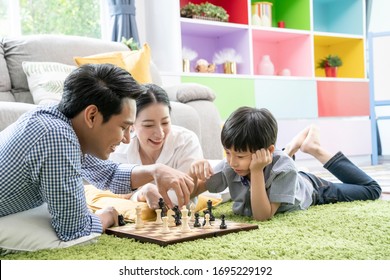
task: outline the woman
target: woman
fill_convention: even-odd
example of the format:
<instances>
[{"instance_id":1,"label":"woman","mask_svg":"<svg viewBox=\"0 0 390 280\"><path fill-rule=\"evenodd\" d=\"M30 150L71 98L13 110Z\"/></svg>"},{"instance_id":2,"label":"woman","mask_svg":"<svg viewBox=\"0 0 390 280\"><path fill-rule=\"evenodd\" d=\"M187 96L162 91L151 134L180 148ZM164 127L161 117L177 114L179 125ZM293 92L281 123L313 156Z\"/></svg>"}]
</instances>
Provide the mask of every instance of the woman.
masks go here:
<instances>
[{"instance_id":1,"label":"woman","mask_svg":"<svg viewBox=\"0 0 390 280\"><path fill-rule=\"evenodd\" d=\"M177 126L171 124L170 114L171 110L170 102L167 93L159 86L152 84L146 84L147 92L139 97L136 101L137 111L130 144L121 144L109 158L116 162L147 165L158 163L164 164L175 169L186 173L189 172L191 164L195 160L203 158L203 154L199 140L195 133L185 128ZM150 183L139 188L134 192L123 197L136 201L147 202L148 206L154 209L159 207L158 202L160 195L155 184ZM171 200L175 201L175 196L171 195Z\"/></svg>"}]
</instances>

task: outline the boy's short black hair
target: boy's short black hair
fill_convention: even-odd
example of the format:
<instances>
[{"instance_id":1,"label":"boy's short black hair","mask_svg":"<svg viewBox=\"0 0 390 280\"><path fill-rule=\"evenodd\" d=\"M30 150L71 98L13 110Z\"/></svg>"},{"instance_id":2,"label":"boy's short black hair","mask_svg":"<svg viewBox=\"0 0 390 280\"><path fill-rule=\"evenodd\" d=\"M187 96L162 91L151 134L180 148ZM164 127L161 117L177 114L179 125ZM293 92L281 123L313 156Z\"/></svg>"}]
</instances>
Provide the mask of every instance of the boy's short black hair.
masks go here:
<instances>
[{"instance_id":1,"label":"boy's short black hair","mask_svg":"<svg viewBox=\"0 0 390 280\"><path fill-rule=\"evenodd\" d=\"M224 148L229 149L234 148L235 151L242 152L248 151L252 153L263 148L267 148L272 145L275 145L277 138L278 128L277 121L269 110L264 108L259 109L244 106L239 108L230 115L223 126L221 134L221 141Z\"/></svg>"},{"instance_id":2,"label":"boy's short black hair","mask_svg":"<svg viewBox=\"0 0 390 280\"><path fill-rule=\"evenodd\" d=\"M57 108L68 118L73 118L85 109L88 105L96 105L103 117L103 122L107 122L113 115L117 115L121 113L124 99L137 99L141 94L145 92L145 88L136 82L132 76L126 71L118 67L111 64L85 64L72 72L66 79L64 83L64 89L62 98Z\"/></svg>"}]
</instances>

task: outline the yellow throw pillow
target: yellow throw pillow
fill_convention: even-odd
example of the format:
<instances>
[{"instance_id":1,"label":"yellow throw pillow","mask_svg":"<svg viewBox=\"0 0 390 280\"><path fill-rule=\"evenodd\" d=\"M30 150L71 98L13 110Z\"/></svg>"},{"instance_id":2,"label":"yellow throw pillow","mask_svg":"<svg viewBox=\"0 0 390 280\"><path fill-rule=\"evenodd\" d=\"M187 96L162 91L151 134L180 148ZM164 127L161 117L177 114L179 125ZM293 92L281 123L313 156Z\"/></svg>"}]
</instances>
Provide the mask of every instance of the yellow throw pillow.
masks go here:
<instances>
[{"instance_id":1,"label":"yellow throw pillow","mask_svg":"<svg viewBox=\"0 0 390 280\"><path fill-rule=\"evenodd\" d=\"M118 212L118 213L123 215L125 220L129 222L135 222L136 214L136 207L141 205L142 213L142 220L149 221L156 219L156 215L155 211L149 208L145 202L136 202L126 199L121 198L117 195L109 191L103 191L99 189L92 185L85 185L84 187L87 204L88 208L94 212L100 209L111 206L115 208Z\"/></svg>"},{"instance_id":2,"label":"yellow throw pillow","mask_svg":"<svg viewBox=\"0 0 390 280\"><path fill-rule=\"evenodd\" d=\"M152 79L150 71L151 52L148 44L144 44L142 49L135 51L127 51L121 52L125 67L126 70L131 73L135 80L136 80L140 83L152 83Z\"/></svg>"},{"instance_id":3,"label":"yellow throw pillow","mask_svg":"<svg viewBox=\"0 0 390 280\"><path fill-rule=\"evenodd\" d=\"M115 65L125 70L127 70L122 57L122 54L119 52L115 53L107 53L99 54L91 56L83 57L74 57L75 63L79 66L86 64L103 64L107 63Z\"/></svg>"},{"instance_id":4,"label":"yellow throw pillow","mask_svg":"<svg viewBox=\"0 0 390 280\"><path fill-rule=\"evenodd\" d=\"M91 64L99 64L108 63L113 64L126 70L130 73L136 81L142 84L145 83L151 83L152 81L150 70L151 53L150 48L148 44L144 44L143 48L139 50L134 51L130 51L112 52L99 54L91 56L83 57L74 57L75 62L79 66L90 63Z\"/></svg>"}]
</instances>

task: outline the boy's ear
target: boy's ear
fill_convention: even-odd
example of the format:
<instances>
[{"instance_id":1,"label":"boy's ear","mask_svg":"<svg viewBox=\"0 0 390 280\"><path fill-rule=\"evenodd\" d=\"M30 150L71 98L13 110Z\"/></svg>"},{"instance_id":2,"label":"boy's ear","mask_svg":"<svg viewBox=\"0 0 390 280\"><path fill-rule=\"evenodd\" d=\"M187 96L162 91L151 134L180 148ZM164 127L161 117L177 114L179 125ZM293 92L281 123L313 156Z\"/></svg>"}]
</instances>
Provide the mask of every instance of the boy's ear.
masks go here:
<instances>
[{"instance_id":1,"label":"boy's ear","mask_svg":"<svg viewBox=\"0 0 390 280\"><path fill-rule=\"evenodd\" d=\"M270 145L268 148L269 152L272 153L275 151L275 145Z\"/></svg>"}]
</instances>

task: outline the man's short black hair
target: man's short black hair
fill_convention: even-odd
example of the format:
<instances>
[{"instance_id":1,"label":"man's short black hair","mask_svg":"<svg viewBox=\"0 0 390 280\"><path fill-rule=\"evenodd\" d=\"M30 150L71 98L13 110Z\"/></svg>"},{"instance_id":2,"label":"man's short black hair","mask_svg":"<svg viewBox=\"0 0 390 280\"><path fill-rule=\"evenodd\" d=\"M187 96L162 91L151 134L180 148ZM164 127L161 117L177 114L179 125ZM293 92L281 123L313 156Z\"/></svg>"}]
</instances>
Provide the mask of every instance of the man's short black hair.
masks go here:
<instances>
[{"instance_id":1,"label":"man's short black hair","mask_svg":"<svg viewBox=\"0 0 390 280\"><path fill-rule=\"evenodd\" d=\"M137 83L131 75L126 71L118 67L111 64L85 64L72 72L66 79L64 85L64 90L62 98L57 108L68 118L73 118L85 109L88 105L96 105L103 117L103 122L107 122L112 116L120 114L122 110L123 100L127 98L132 99L137 99L141 94L145 92L145 88Z\"/></svg>"},{"instance_id":2,"label":"man's short black hair","mask_svg":"<svg viewBox=\"0 0 390 280\"><path fill-rule=\"evenodd\" d=\"M221 141L224 148L229 149L234 148L235 151L242 152L248 151L252 153L263 148L267 148L272 145L275 145L277 138L278 126L276 120L270 111L264 108L259 109L244 106L239 108L230 115L223 126L221 134Z\"/></svg>"}]
</instances>

